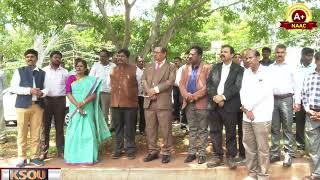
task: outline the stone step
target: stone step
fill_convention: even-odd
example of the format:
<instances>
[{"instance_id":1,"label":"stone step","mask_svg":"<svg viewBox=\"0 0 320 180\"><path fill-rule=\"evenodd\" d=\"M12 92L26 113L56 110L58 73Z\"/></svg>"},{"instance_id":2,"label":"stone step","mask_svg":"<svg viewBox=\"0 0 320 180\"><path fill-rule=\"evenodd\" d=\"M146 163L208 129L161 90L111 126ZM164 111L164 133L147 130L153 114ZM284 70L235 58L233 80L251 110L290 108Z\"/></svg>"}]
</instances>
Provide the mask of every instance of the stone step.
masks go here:
<instances>
[{"instance_id":1,"label":"stone step","mask_svg":"<svg viewBox=\"0 0 320 180\"><path fill-rule=\"evenodd\" d=\"M94 177L94 179L127 180L208 180L206 179L215 180L237 180L242 179L247 176L247 170L244 164L240 165L236 170L230 170L226 165L214 168L207 168L205 164L199 165L196 161L187 164L183 162L186 156L187 155L178 155L174 155L172 161L168 164L162 164L160 158L148 163L143 162L143 155L139 155L135 160L129 160L125 157L118 160L113 160L108 157L103 159L97 164L90 167L62 166L62 179L69 179L86 180ZM280 180L301 179L305 176L310 174L310 165L308 159L300 158L302 159L294 159L293 162L292 167L288 168L284 168L282 165L282 160L271 165L270 172L270 179ZM47 165L51 167L51 163Z\"/></svg>"},{"instance_id":2,"label":"stone step","mask_svg":"<svg viewBox=\"0 0 320 180\"><path fill-rule=\"evenodd\" d=\"M186 153L182 153L178 154L174 154L170 163L166 164L161 164L161 158L155 160L147 163L143 162L144 154L138 154L136 159L132 160L128 160L125 156L117 160L111 159L110 154L100 157L100 162L92 166L72 166L64 164L64 159L54 158L47 160L45 167L54 168L61 168L61 179L66 180L125 180L210 180L240 180L247 176L247 171L245 165L239 165L237 169L231 171L226 165L219 167L207 169L206 164L199 165L196 161L187 164L183 162L186 157ZM292 168L284 168L281 161L272 164L270 170L270 179L279 180L301 179L305 176L310 174L310 161L306 158L298 158L293 160ZM10 158L12 159L0 160L0 167L14 167L15 158Z\"/></svg>"}]
</instances>

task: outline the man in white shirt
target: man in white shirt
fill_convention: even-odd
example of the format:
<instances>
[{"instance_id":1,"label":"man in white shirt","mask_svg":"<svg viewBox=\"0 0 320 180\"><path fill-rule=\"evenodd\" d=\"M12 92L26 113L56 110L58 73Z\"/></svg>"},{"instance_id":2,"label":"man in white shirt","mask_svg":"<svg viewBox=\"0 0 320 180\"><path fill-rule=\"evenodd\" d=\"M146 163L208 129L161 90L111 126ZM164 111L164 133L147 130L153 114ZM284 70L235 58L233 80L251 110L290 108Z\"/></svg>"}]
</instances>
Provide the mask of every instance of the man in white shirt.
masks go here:
<instances>
[{"instance_id":1,"label":"man in white shirt","mask_svg":"<svg viewBox=\"0 0 320 180\"><path fill-rule=\"evenodd\" d=\"M50 136L51 122L54 117L54 122L56 133L56 138L57 156L63 159L64 145L64 121L66 106L66 82L68 75L68 71L61 66L62 53L58 51L52 51L50 55L50 64L42 69L46 72L46 76L49 81L47 85L49 91L45 99L45 103L46 105L44 113L44 140L43 145L42 154L40 158L46 159L48 155Z\"/></svg>"},{"instance_id":2,"label":"man in white shirt","mask_svg":"<svg viewBox=\"0 0 320 180\"><path fill-rule=\"evenodd\" d=\"M304 134L305 128L305 122L306 112L302 104L301 92L302 90L303 84L305 77L312 73L314 71L316 67L314 63L312 63L314 52L314 50L306 47L302 49L301 53L301 57L300 64L299 64L295 73L295 81L297 85L295 86L297 87L295 91L295 109L296 133L296 138L295 136L297 148L297 155L302 156L305 154L305 132Z\"/></svg>"},{"instance_id":3,"label":"man in white shirt","mask_svg":"<svg viewBox=\"0 0 320 180\"><path fill-rule=\"evenodd\" d=\"M89 76L99 77L103 80L101 93L100 94L100 102L102 111L108 124L109 117L110 101L110 92L111 90L110 77L109 75L111 70L116 66L114 63L108 61L111 56L111 53L107 50L106 49L102 49L99 54L100 58L100 62L97 62L93 65L89 74ZM112 120L110 120L111 125L112 124Z\"/></svg>"},{"instance_id":4,"label":"man in white shirt","mask_svg":"<svg viewBox=\"0 0 320 180\"><path fill-rule=\"evenodd\" d=\"M239 92L241 88L242 77L244 69L239 65L232 62L232 58L234 54L234 48L229 45L223 45L221 48L221 53L220 57L223 62L213 65L207 80L207 87L209 99L209 119L210 135L213 142L213 147L214 151L212 161L207 163L207 167L215 167L223 165L223 154L224 156L223 143L222 139L223 125L225 127L226 135L226 146L228 151L226 155L227 159L227 163L230 169L236 169L237 165L235 158L237 154L236 127L237 119L237 114L240 110L241 105L240 100L240 96Z\"/></svg>"},{"instance_id":5,"label":"man in white shirt","mask_svg":"<svg viewBox=\"0 0 320 180\"><path fill-rule=\"evenodd\" d=\"M186 116L185 109L181 109L183 97L182 98L180 91L179 93L179 97L180 105L179 110L180 108L179 115L180 125L180 129L187 132L188 130L187 126L188 124ZM173 88L174 90L176 85L176 87L179 87L179 83L181 79L181 76L182 72L186 65L190 64L188 56L189 52L186 52L185 55L186 56L185 58L186 64L183 65L177 69L176 73L176 77L175 82ZM174 92L173 95L174 97Z\"/></svg>"},{"instance_id":6,"label":"man in white shirt","mask_svg":"<svg viewBox=\"0 0 320 180\"><path fill-rule=\"evenodd\" d=\"M242 162L245 160L245 151L242 140L243 140L242 124L243 120L243 112L241 111L237 113L237 127L238 143L239 161ZM245 56L245 52L243 56L240 53L236 53L233 58L233 62L240 65L240 66L244 67L244 62L246 62L246 70L248 67L248 63Z\"/></svg>"},{"instance_id":7,"label":"man in white shirt","mask_svg":"<svg viewBox=\"0 0 320 180\"><path fill-rule=\"evenodd\" d=\"M41 166L45 163L39 158L40 146L40 135L42 126L43 118L43 111L44 105L43 98L47 95L48 91L47 87L48 81L46 77L45 72L37 67L36 65L38 58L38 52L33 49L28 49L24 54L27 66L21 67L15 70L11 82L10 92L17 94L16 104L15 104L17 115L17 129L18 133L17 137L18 157L19 161L16 166L19 168L25 167L27 164L27 137L30 125L30 134L31 142L30 146L31 152L31 157L30 164L37 166Z\"/></svg>"},{"instance_id":8,"label":"man in white shirt","mask_svg":"<svg viewBox=\"0 0 320 180\"><path fill-rule=\"evenodd\" d=\"M179 82L181 78L181 74L182 70L179 68L182 67L182 59L179 57L175 57L174 59L174 63L176 67L177 71L176 72L176 78L175 83L173 87L173 119L174 121L179 120L180 120L180 114L181 106L182 102L181 95L179 88Z\"/></svg>"},{"instance_id":9,"label":"man in white shirt","mask_svg":"<svg viewBox=\"0 0 320 180\"><path fill-rule=\"evenodd\" d=\"M5 73L1 68L0 70L0 144L3 144L7 142L6 134L5 129L5 122L3 108L3 101L2 92L4 88L5 80L6 82L6 77Z\"/></svg>"},{"instance_id":10,"label":"man in white shirt","mask_svg":"<svg viewBox=\"0 0 320 180\"><path fill-rule=\"evenodd\" d=\"M283 131L285 157L283 163L283 167L290 167L292 163L292 157L294 156L294 152L293 143L294 139L292 131L293 115L293 95L295 91L295 83L293 69L289 64L285 62L286 50L286 46L282 44L278 44L275 49L276 57L276 62L269 66L270 75L272 78L274 97L274 108L272 120L271 134L272 140L272 145L270 151L270 162L272 163L280 160L280 149L281 127Z\"/></svg>"},{"instance_id":11,"label":"man in white shirt","mask_svg":"<svg viewBox=\"0 0 320 180\"><path fill-rule=\"evenodd\" d=\"M139 81L138 88L138 105L139 117L139 121L137 121L139 130L139 132L141 135L145 135L145 127L146 125L143 105L144 101L143 93L143 89L141 81L141 77L143 73L144 69L144 58L139 56L137 56L136 59L136 63L137 69L140 69L141 75L140 77L137 76Z\"/></svg>"},{"instance_id":12,"label":"man in white shirt","mask_svg":"<svg viewBox=\"0 0 320 180\"><path fill-rule=\"evenodd\" d=\"M240 93L243 115L243 143L245 148L246 160L246 165L249 172L247 179L268 179L269 159L269 146L268 137L270 133L273 108L274 104L273 94L273 90L271 85L267 67L259 64L260 55L257 50L250 50L246 52L246 59L249 63L250 68L245 70L242 82Z\"/></svg>"}]
</instances>

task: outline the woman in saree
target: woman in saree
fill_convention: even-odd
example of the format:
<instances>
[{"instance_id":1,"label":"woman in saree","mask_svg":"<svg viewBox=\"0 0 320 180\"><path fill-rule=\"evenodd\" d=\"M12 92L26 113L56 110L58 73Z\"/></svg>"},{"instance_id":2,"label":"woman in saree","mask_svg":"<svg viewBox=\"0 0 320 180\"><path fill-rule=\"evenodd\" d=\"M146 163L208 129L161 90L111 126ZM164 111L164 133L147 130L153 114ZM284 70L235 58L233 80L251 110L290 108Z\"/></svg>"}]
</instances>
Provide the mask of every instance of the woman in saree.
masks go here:
<instances>
[{"instance_id":1,"label":"woman in saree","mask_svg":"<svg viewBox=\"0 0 320 180\"><path fill-rule=\"evenodd\" d=\"M108 139L111 135L99 105L99 95L101 87L101 80L95 77L87 76L88 73L87 64L83 59L77 59L75 65L76 75L71 75L68 79L66 85L66 90L67 96L70 102L69 109L69 114L70 122L67 128L64 155L65 162L68 164L80 164L91 165L98 162L98 145L104 140Z\"/></svg>"}]
</instances>

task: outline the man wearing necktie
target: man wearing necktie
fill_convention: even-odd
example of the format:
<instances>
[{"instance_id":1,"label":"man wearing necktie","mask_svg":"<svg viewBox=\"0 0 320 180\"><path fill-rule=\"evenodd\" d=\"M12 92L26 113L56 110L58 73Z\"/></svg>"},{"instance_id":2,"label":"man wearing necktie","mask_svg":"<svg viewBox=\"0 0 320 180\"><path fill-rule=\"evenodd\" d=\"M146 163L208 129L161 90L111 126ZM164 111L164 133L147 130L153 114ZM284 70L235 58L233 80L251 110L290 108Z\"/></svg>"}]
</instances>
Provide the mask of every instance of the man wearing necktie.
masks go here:
<instances>
[{"instance_id":1,"label":"man wearing necktie","mask_svg":"<svg viewBox=\"0 0 320 180\"><path fill-rule=\"evenodd\" d=\"M24 53L27 66L21 67L16 70L13 75L11 82L10 92L17 94L16 104L15 104L17 115L17 129L18 133L17 138L18 153L18 157L19 161L16 166L21 168L27 165L27 155L26 151L27 147L27 141L28 127L30 124L31 150L31 157L30 164L37 166L41 166L44 164L42 160L39 159L40 143L40 132L42 124L43 112L44 105L43 101L43 97L45 97L48 91L45 86L47 83L45 72L37 67L36 65L38 58L38 52L33 49L29 49Z\"/></svg>"},{"instance_id":2,"label":"man wearing necktie","mask_svg":"<svg viewBox=\"0 0 320 180\"><path fill-rule=\"evenodd\" d=\"M160 128L161 134L163 135L164 143L162 150L162 163L169 163L171 159L172 141L172 89L175 79L175 75L176 69L174 65L166 61L167 50L163 47L156 47L153 52L154 62L146 67L142 77L142 85L145 93L144 104L146 124L146 129L148 145L149 153L144 159L145 162L148 162L158 158L160 149L157 145L157 141L158 125Z\"/></svg>"}]
</instances>

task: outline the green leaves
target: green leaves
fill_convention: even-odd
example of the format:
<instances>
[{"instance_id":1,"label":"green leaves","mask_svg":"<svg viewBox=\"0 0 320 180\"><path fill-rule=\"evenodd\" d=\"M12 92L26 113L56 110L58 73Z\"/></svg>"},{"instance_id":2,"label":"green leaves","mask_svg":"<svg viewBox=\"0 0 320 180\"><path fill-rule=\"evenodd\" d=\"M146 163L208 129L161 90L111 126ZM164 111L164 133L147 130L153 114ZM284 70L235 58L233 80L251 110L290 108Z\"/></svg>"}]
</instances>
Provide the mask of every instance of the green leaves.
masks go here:
<instances>
[{"instance_id":1,"label":"green leaves","mask_svg":"<svg viewBox=\"0 0 320 180\"><path fill-rule=\"evenodd\" d=\"M9 8L5 10L11 15L12 19L11 18L12 23L17 24L25 24L36 32L49 32L52 28L57 29L62 29L67 22L71 20L74 15L75 5L73 0L55 1L51 0L47 1L38 0L32 1L34 0L3 0L4 5Z\"/></svg>"},{"instance_id":2,"label":"green leaves","mask_svg":"<svg viewBox=\"0 0 320 180\"><path fill-rule=\"evenodd\" d=\"M196 1L184 0L160 0L152 7L141 13L141 17L131 16L131 27L129 33L125 35L125 21L124 2L120 0L6 0L0 0L0 20L1 24L0 30L5 31L5 26L9 24L14 28L26 29L30 38L36 33L42 33L49 37L52 32L58 32L62 38L72 38L78 40L72 42L80 49L91 53L98 47L106 45L112 49L121 48L125 39L129 40L129 48L134 56L139 55L150 57L148 53L155 46L161 43L169 49L169 59L182 55L193 44L201 45L208 54L207 58L213 58L210 55L211 41L223 41L234 46L239 51L247 47L258 47L275 44L280 41L293 45L301 44L305 45L317 43L319 30L305 31L287 31L279 28L279 21L284 20L286 11L289 5L287 1L279 0L224 0L222 8L214 3L215 13L211 8L210 0L200 0ZM319 22L320 12L319 7L312 8L314 20ZM159 24L155 24L155 17L157 12L162 12ZM63 33L62 29L72 24L72 28ZM73 48L61 46L55 48L69 50ZM142 0L137 0L135 5L147 2ZM313 4L317 0L308 0ZM124 9L120 14L117 9Z\"/></svg>"}]
</instances>

